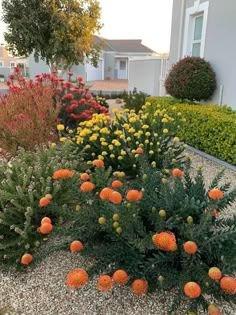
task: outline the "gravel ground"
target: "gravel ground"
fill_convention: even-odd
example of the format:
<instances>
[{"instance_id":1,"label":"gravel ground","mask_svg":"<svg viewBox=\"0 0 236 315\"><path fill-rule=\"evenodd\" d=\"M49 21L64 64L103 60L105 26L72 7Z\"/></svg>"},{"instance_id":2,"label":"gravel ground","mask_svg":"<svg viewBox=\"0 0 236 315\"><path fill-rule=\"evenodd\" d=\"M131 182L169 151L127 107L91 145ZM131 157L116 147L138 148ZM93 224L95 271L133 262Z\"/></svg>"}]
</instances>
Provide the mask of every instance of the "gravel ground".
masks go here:
<instances>
[{"instance_id":1,"label":"gravel ground","mask_svg":"<svg viewBox=\"0 0 236 315\"><path fill-rule=\"evenodd\" d=\"M72 254L68 252L60 251L50 255L40 264L35 268L29 267L25 272L17 273L11 271L5 272L0 272L0 310L0 314L35 315L120 315L167 315L169 307L173 298L173 292L169 291L164 293L147 294L146 296L139 298L135 296L130 292L128 287L116 288L111 292L103 294L96 289L96 284L97 278L92 279L82 288L78 290L69 290L65 284L65 279L68 272L73 269L78 268L87 268L93 261L78 254ZM207 185L221 167L208 160L190 152L186 152L192 157L192 168L193 174L198 167L203 167ZM236 173L228 170L225 171L224 181L229 181L236 187ZM221 314L226 315L236 315L236 306L233 311L226 305L221 305ZM187 311L183 303L178 315L182 315L187 314ZM236 203L228 210L236 212ZM8 308L9 313L1 311L1 308ZM207 314L199 311L199 315Z\"/></svg>"}]
</instances>

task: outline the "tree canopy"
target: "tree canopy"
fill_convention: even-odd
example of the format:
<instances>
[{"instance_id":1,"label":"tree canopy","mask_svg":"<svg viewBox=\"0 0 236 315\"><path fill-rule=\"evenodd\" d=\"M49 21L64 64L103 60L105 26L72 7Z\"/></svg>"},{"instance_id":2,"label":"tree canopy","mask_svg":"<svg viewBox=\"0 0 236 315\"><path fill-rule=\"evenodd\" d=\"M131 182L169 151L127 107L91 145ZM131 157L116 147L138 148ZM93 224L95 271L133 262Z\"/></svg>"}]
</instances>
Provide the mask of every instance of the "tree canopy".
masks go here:
<instances>
[{"instance_id":1,"label":"tree canopy","mask_svg":"<svg viewBox=\"0 0 236 315\"><path fill-rule=\"evenodd\" d=\"M3 8L3 20L7 25L7 32L4 33L4 37L7 43L9 51L16 56L27 56L33 53L36 61L40 58L44 59L52 68L58 67L69 68L74 64L82 63L86 57L90 58L93 65L96 65L100 50L100 46L96 43L94 34L100 30L103 25L100 23L101 9L97 0L3 0L2 6Z\"/></svg>"}]
</instances>

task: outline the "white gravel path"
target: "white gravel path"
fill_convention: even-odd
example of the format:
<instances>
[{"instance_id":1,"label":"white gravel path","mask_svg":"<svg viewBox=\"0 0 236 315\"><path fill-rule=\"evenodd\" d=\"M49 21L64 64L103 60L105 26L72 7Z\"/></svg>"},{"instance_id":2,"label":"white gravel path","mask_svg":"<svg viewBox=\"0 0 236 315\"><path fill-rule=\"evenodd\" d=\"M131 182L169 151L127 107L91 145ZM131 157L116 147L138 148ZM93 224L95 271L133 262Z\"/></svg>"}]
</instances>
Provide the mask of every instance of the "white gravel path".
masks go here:
<instances>
[{"instance_id":1,"label":"white gravel path","mask_svg":"<svg viewBox=\"0 0 236 315\"><path fill-rule=\"evenodd\" d=\"M166 315L174 294L170 291L163 293L158 292L138 298L131 293L128 287L120 288L116 288L111 292L103 294L96 289L96 284L97 278L92 279L82 288L78 290L72 290L68 289L65 283L66 276L69 271L76 268L87 268L93 261L74 253L60 251L50 255L40 264L34 269L30 267L24 272L18 273L9 271L7 272L0 272L0 315L6 314L23 315L132 315ZM193 153L189 153L192 159L194 173L196 168L203 166L207 185L221 167ZM224 180L229 181L236 187L236 173L226 169ZM233 310L226 305L221 305L221 315L236 315L236 308ZM188 314L183 304L182 308L178 311L178 315ZM1 312L1 308L11 307L12 313ZM236 205L234 204L229 210L236 212ZM199 311L198 315L207 314ZM47 245L50 246L50 241Z\"/></svg>"}]
</instances>

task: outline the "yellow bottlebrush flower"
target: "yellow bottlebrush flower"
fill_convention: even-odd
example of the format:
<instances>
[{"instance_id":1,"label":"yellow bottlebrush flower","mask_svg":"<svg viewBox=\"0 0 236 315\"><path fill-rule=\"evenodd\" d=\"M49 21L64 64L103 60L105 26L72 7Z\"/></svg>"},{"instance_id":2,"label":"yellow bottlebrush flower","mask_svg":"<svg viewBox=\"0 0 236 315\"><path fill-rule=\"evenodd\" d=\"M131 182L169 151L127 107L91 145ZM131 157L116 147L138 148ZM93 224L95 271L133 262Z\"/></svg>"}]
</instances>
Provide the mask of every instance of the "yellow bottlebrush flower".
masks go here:
<instances>
[{"instance_id":1,"label":"yellow bottlebrush flower","mask_svg":"<svg viewBox=\"0 0 236 315\"><path fill-rule=\"evenodd\" d=\"M121 136L122 132L121 130L116 130L114 133L114 134L119 136L120 134Z\"/></svg>"},{"instance_id":2,"label":"yellow bottlebrush flower","mask_svg":"<svg viewBox=\"0 0 236 315\"><path fill-rule=\"evenodd\" d=\"M92 131L90 129L86 128L84 129L80 132L80 136L83 137L84 137L92 133Z\"/></svg>"},{"instance_id":3,"label":"yellow bottlebrush flower","mask_svg":"<svg viewBox=\"0 0 236 315\"><path fill-rule=\"evenodd\" d=\"M135 133L134 134L135 137L139 137L139 132L137 132Z\"/></svg>"},{"instance_id":4,"label":"yellow bottlebrush flower","mask_svg":"<svg viewBox=\"0 0 236 315\"><path fill-rule=\"evenodd\" d=\"M160 121L163 123L168 123L168 119L166 118L164 118Z\"/></svg>"},{"instance_id":5,"label":"yellow bottlebrush flower","mask_svg":"<svg viewBox=\"0 0 236 315\"><path fill-rule=\"evenodd\" d=\"M104 160L104 156L100 155L98 155L98 159L100 160Z\"/></svg>"},{"instance_id":6,"label":"yellow bottlebrush flower","mask_svg":"<svg viewBox=\"0 0 236 315\"><path fill-rule=\"evenodd\" d=\"M128 131L130 133L134 133L135 131L135 129L131 127Z\"/></svg>"},{"instance_id":7,"label":"yellow bottlebrush flower","mask_svg":"<svg viewBox=\"0 0 236 315\"><path fill-rule=\"evenodd\" d=\"M113 150L114 146L111 144L109 145L108 146L109 150Z\"/></svg>"},{"instance_id":8,"label":"yellow bottlebrush flower","mask_svg":"<svg viewBox=\"0 0 236 315\"><path fill-rule=\"evenodd\" d=\"M105 138L101 137L100 140L100 142L105 142L107 140Z\"/></svg>"},{"instance_id":9,"label":"yellow bottlebrush flower","mask_svg":"<svg viewBox=\"0 0 236 315\"><path fill-rule=\"evenodd\" d=\"M129 120L130 123L134 123L138 120L134 117L131 117Z\"/></svg>"},{"instance_id":10,"label":"yellow bottlebrush flower","mask_svg":"<svg viewBox=\"0 0 236 315\"><path fill-rule=\"evenodd\" d=\"M134 149L130 151L132 152L130 153L135 154L136 152L136 150Z\"/></svg>"},{"instance_id":11,"label":"yellow bottlebrush flower","mask_svg":"<svg viewBox=\"0 0 236 315\"><path fill-rule=\"evenodd\" d=\"M159 149L157 149L158 152L162 152L161 151L160 147Z\"/></svg>"},{"instance_id":12,"label":"yellow bottlebrush flower","mask_svg":"<svg viewBox=\"0 0 236 315\"><path fill-rule=\"evenodd\" d=\"M156 166L156 162L154 160L152 163L151 161L151 165L154 169Z\"/></svg>"},{"instance_id":13,"label":"yellow bottlebrush flower","mask_svg":"<svg viewBox=\"0 0 236 315\"><path fill-rule=\"evenodd\" d=\"M135 110L133 109L129 111L131 112L129 113L135 113Z\"/></svg>"},{"instance_id":14,"label":"yellow bottlebrush flower","mask_svg":"<svg viewBox=\"0 0 236 315\"><path fill-rule=\"evenodd\" d=\"M118 137L121 139L125 139L125 135L123 134L122 134Z\"/></svg>"},{"instance_id":15,"label":"yellow bottlebrush flower","mask_svg":"<svg viewBox=\"0 0 236 315\"><path fill-rule=\"evenodd\" d=\"M181 140L177 137L174 137L173 140L175 142L179 142Z\"/></svg>"},{"instance_id":16,"label":"yellow bottlebrush flower","mask_svg":"<svg viewBox=\"0 0 236 315\"><path fill-rule=\"evenodd\" d=\"M148 129L149 127L149 126L145 124L145 125L142 126L142 129Z\"/></svg>"},{"instance_id":17,"label":"yellow bottlebrush flower","mask_svg":"<svg viewBox=\"0 0 236 315\"><path fill-rule=\"evenodd\" d=\"M56 143L51 143L50 146L51 148L56 147Z\"/></svg>"},{"instance_id":18,"label":"yellow bottlebrush flower","mask_svg":"<svg viewBox=\"0 0 236 315\"><path fill-rule=\"evenodd\" d=\"M139 154L135 154L135 155L136 160L139 156Z\"/></svg>"},{"instance_id":19,"label":"yellow bottlebrush flower","mask_svg":"<svg viewBox=\"0 0 236 315\"><path fill-rule=\"evenodd\" d=\"M172 108L172 110L176 110L177 109L174 105Z\"/></svg>"},{"instance_id":20,"label":"yellow bottlebrush flower","mask_svg":"<svg viewBox=\"0 0 236 315\"><path fill-rule=\"evenodd\" d=\"M123 160L123 156L118 156L118 160Z\"/></svg>"},{"instance_id":21,"label":"yellow bottlebrush flower","mask_svg":"<svg viewBox=\"0 0 236 315\"><path fill-rule=\"evenodd\" d=\"M179 113L178 111L177 116L181 116L182 115L180 111Z\"/></svg>"},{"instance_id":22,"label":"yellow bottlebrush flower","mask_svg":"<svg viewBox=\"0 0 236 315\"><path fill-rule=\"evenodd\" d=\"M138 145L139 145L139 141L136 141L135 144Z\"/></svg>"},{"instance_id":23,"label":"yellow bottlebrush flower","mask_svg":"<svg viewBox=\"0 0 236 315\"><path fill-rule=\"evenodd\" d=\"M147 119L148 115L147 114L143 114L142 116L141 114L141 119L144 119L142 120Z\"/></svg>"},{"instance_id":24,"label":"yellow bottlebrush flower","mask_svg":"<svg viewBox=\"0 0 236 315\"><path fill-rule=\"evenodd\" d=\"M63 131L65 128L66 127L62 124L58 124L57 127L58 132L59 131Z\"/></svg>"},{"instance_id":25,"label":"yellow bottlebrush flower","mask_svg":"<svg viewBox=\"0 0 236 315\"><path fill-rule=\"evenodd\" d=\"M87 165L92 165L92 161L87 161Z\"/></svg>"},{"instance_id":26,"label":"yellow bottlebrush flower","mask_svg":"<svg viewBox=\"0 0 236 315\"><path fill-rule=\"evenodd\" d=\"M65 137L61 137L59 138L60 142L64 142L68 139Z\"/></svg>"},{"instance_id":27,"label":"yellow bottlebrush flower","mask_svg":"<svg viewBox=\"0 0 236 315\"><path fill-rule=\"evenodd\" d=\"M82 144L83 142L83 138L79 137L77 137L76 143L78 144Z\"/></svg>"},{"instance_id":28,"label":"yellow bottlebrush flower","mask_svg":"<svg viewBox=\"0 0 236 315\"><path fill-rule=\"evenodd\" d=\"M127 154L125 150L122 149L120 153L122 156L123 156Z\"/></svg>"},{"instance_id":29,"label":"yellow bottlebrush flower","mask_svg":"<svg viewBox=\"0 0 236 315\"><path fill-rule=\"evenodd\" d=\"M87 121L86 124L87 127L92 127L93 126L93 122L91 121Z\"/></svg>"},{"instance_id":30,"label":"yellow bottlebrush flower","mask_svg":"<svg viewBox=\"0 0 236 315\"><path fill-rule=\"evenodd\" d=\"M141 143L140 142L139 147L143 148L144 146L145 145Z\"/></svg>"},{"instance_id":31,"label":"yellow bottlebrush flower","mask_svg":"<svg viewBox=\"0 0 236 315\"><path fill-rule=\"evenodd\" d=\"M139 130L138 133L141 135L144 133L143 130Z\"/></svg>"},{"instance_id":32,"label":"yellow bottlebrush flower","mask_svg":"<svg viewBox=\"0 0 236 315\"><path fill-rule=\"evenodd\" d=\"M151 103L150 102L146 102L145 104L147 107L151 106Z\"/></svg>"},{"instance_id":33,"label":"yellow bottlebrush flower","mask_svg":"<svg viewBox=\"0 0 236 315\"><path fill-rule=\"evenodd\" d=\"M150 146L153 146L153 142L150 142Z\"/></svg>"},{"instance_id":34,"label":"yellow bottlebrush flower","mask_svg":"<svg viewBox=\"0 0 236 315\"><path fill-rule=\"evenodd\" d=\"M90 135L89 141L91 141L92 142L97 140L97 136L96 135L92 135L91 137Z\"/></svg>"},{"instance_id":35,"label":"yellow bottlebrush flower","mask_svg":"<svg viewBox=\"0 0 236 315\"><path fill-rule=\"evenodd\" d=\"M129 112L129 109L124 109L124 112L127 113Z\"/></svg>"},{"instance_id":36,"label":"yellow bottlebrush flower","mask_svg":"<svg viewBox=\"0 0 236 315\"><path fill-rule=\"evenodd\" d=\"M101 145L103 146L107 146L109 144L106 142L102 142Z\"/></svg>"},{"instance_id":37,"label":"yellow bottlebrush flower","mask_svg":"<svg viewBox=\"0 0 236 315\"><path fill-rule=\"evenodd\" d=\"M164 128L166 129L163 129L163 133L166 134L168 133L168 129Z\"/></svg>"},{"instance_id":38,"label":"yellow bottlebrush flower","mask_svg":"<svg viewBox=\"0 0 236 315\"><path fill-rule=\"evenodd\" d=\"M116 155L112 154L111 153L110 158L115 158L115 156Z\"/></svg>"},{"instance_id":39,"label":"yellow bottlebrush flower","mask_svg":"<svg viewBox=\"0 0 236 315\"><path fill-rule=\"evenodd\" d=\"M102 151L101 155L104 156L106 156L108 153L106 151Z\"/></svg>"},{"instance_id":40,"label":"yellow bottlebrush flower","mask_svg":"<svg viewBox=\"0 0 236 315\"><path fill-rule=\"evenodd\" d=\"M84 147L87 149L90 149L91 147L92 146L88 144Z\"/></svg>"},{"instance_id":41,"label":"yellow bottlebrush flower","mask_svg":"<svg viewBox=\"0 0 236 315\"><path fill-rule=\"evenodd\" d=\"M110 134L110 132L107 127L103 127L105 128L101 128L100 131L101 134Z\"/></svg>"},{"instance_id":42,"label":"yellow bottlebrush flower","mask_svg":"<svg viewBox=\"0 0 236 315\"><path fill-rule=\"evenodd\" d=\"M147 137L148 137L152 134L150 132L146 132L145 135Z\"/></svg>"},{"instance_id":43,"label":"yellow bottlebrush flower","mask_svg":"<svg viewBox=\"0 0 236 315\"><path fill-rule=\"evenodd\" d=\"M146 108L146 106L144 105L141 107L144 111Z\"/></svg>"},{"instance_id":44,"label":"yellow bottlebrush flower","mask_svg":"<svg viewBox=\"0 0 236 315\"><path fill-rule=\"evenodd\" d=\"M69 128L69 132L68 130L69 134L72 134L74 131L70 129Z\"/></svg>"},{"instance_id":45,"label":"yellow bottlebrush flower","mask_svg":"<svg viewBox=\"0 0 236 315\"><path fill-rule=\"evenodd\" d=\"M144 144L148 144L149 142L149 140L147 138L144 142L146 143Z\"/></svg>"},{"instance_id":46,"label":"yellow bottlebrush flower","mask_svg":"<svg viewBox=\"0 0 236 315\"><path fill-rule=\"evenodd\" d=\"M116 108L114 109L112 109L112 113L118 113L120 111Z\"/></svg>"},{"instance_id":47,"label":"yellow bottlebrush flower","mask_svg":"<svg viewBox=\"0 0 236 315\"><path fill-rule=\"evenodd\" d=\"M96 125L93 127L93 131L99 131L100 129L100 127Z\"/></svg>"},{"instance_id":48,"label":"yellow bottlebrush flower","mask_svg":"<svg viewBox=\"0 0 236 315\"><path fill-rule=\"evenodd\" d=\"M153 155L154 153L153 149L152 151L151 149L149 152L150 155Z\"/></svg>"},{"instance_id":49,"label":"yellow bottlebrush flower","mask_svg":"<svg viewBox=\"0 0 236 315\"><path fill-rule=\"evenodd\" d=\"M122 145L121 144L117 139L116 142L113 144L118 147Z\"/></svg>"},{"instance_id":50,"label":"yellow bottlebrush flower","mask_svg":"<svg viewBox=\"0 0 236 315\"><path fill-rule=\"evenodd\" d=\"M124 130L125 129L129 129L130 127L130 125L126 123L124 124L123 125Z\"/></svg>"},{"instance_id":51,"label":"yellow bottlebrush flower","mask_svg":"<svg viewBox=\"0 0 236 315\"><path fill-rule=\"evenodd\" d=\"M132 140L131 137L127 137L126 140L128 142Z\"/></svg>"},{"instance_id":52,"label":"yellow bottlebrush flower","mask_svg":"<svg viewBox=\"0 0 236 315\"><path fill-rule=\"evenodd\" d=\"M90 154L93 156L94 158L96 154L94 152Z\"/></svg>"},{"instance_id":53,"label":"yellow bottlebrush flower","mask_svg":"<svg viewBox=\"0 0 236 315\"><path fill-rule=\"evenodd\" d=\"M186 122L186 119L184 118L181 120L184 122Z\"/></svg>"}]
</instances>

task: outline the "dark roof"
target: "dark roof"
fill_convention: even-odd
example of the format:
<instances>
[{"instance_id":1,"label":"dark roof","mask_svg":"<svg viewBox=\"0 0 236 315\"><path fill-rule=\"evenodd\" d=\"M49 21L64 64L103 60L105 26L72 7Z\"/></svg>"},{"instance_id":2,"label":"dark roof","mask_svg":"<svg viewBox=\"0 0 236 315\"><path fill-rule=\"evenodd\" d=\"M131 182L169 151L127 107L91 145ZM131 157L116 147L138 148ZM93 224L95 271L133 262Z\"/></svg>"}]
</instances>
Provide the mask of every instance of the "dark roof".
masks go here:
<instances>
[{"instance_id":1,"label":"dark roof","mask_svg":"<svg viewBox=\"0 0 236 315\"><path fill-rule=\"evenodd\" d=\"M122 40L124 39L118 40L120 39L115 40L111 40L96 36L96 42L103 45L102 49L106 51L126 52L129 53L129 52L144 53L153 53L156 52L142 44L142 40L138 39Z\"/></svg>"}]
</instances>

